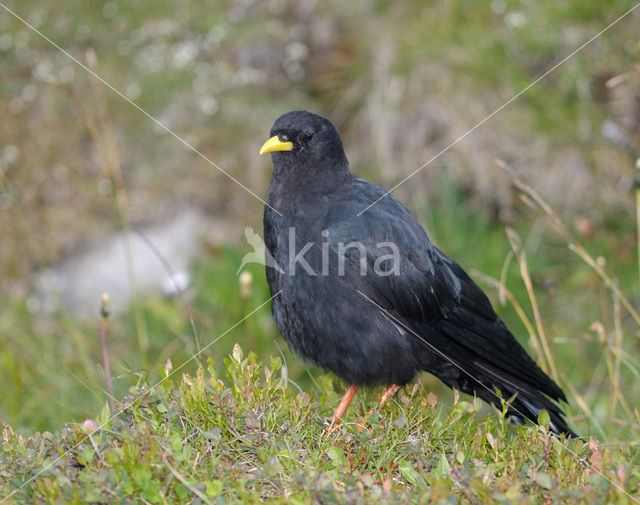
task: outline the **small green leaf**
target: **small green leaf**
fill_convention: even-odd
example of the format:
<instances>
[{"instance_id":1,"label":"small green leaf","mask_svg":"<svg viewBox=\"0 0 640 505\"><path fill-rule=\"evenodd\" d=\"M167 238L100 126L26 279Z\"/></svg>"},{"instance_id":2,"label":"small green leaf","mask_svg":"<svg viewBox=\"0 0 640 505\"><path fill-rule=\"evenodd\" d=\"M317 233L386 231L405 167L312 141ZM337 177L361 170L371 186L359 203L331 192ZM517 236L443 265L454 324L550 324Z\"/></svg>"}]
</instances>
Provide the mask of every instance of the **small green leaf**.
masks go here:
<instances>
[{"instance_id":1,"label":"small green leaf","mask_svg":"<svg viewBox=\"0 0 640 505\"><path fill-rule=\"evenodd\" d=\"M548 474L541 472L537 472L534 477L535 480L538 485L543 488L547 489L551 489L552 487L552 482L550 477Z\"/></svg>"},{"instance_id":2,"label":"small green leaf","mask_svg":"<svg viewBox=\"0 0 640 505\"><path fill-rule=\"evenodd\" d=\"M476 407L474 404L467 401L460 401L456 406L456 410L457 410L464 413L469 413L469 414L473 413L477 411Z\"/></svg>"},{"instance_id":3,"label":"small green leaf","mask_svg":"<svg viewBox=\"0 0 640 505\"><path fill-rule=\"evenodd\" d=\"M415 469L409 462L404 461L399 464L399 469L405 480L411 484L413 484L418 480L419 476L418 472Z\"/></svg>"},{"instance_id":4,"label":"small green leaf","mask_svg":"<svg viewBox=\"0 0 640 505\"><path fill-rule=\"evenodd\" d=\"M181 502L186 502L190 496L190 493L188 489L181 483L177 483L175 487L175 491L176 495Z\"/></svg>"},{"instance_id":5,"label":"small green leaf","mask_svg":"<svg viewBox=\"0 0 640 505\"><path fill-rule=\"evenodd\" d=\"M203 433L203 436L207 439L211 440L216 441L220 440L221 436L221 431L219 427L216 427L211 430L209 430Z\"/></svg>"},{"instance_id":6,"label":"small green leaf","mask_svg":"<svg viewBox=\"0 0 640 505\"><path fill-rule=\"evenodd\" d=\"M214 480L216 481L212 481L206 482L206 494L209 496L216 496L218 495L222 492L223 486L222 482L219 480Z\"/></svg>"},{"instance_id":7,"label":"small green leaf","mask_svg":"<svg viewBox=\"0 0 640 505\"><path fill-rule=\"evenodd\" d=\"M519 484L513 484L505 493L505 497L512 503L516 503L520 502L520 488Z\"/></svg>"},{"instance_id":8,"label":"small green leaf","mask_svg":"<svg viewBox=\"0 0 640 505\"><path fill-rule=\"evenodd\" d=\"M94 454L94 453L93 449L87 448L88 449L83 449L80 453L78 458L81 463L86 466L90 464L93 458Z\"/></svg>"},{"instance_id":9,"label":"small green leaf","mask_svg":"<svg viewBox=\"0 0 640 505\"><path fill-rule=\"evenodd\" d=\"M437 476L447 476L451 473L451 468L443 452L439 461L437 467L433 468L432 475Z\"/></svg>"},{"instance_id":10,"label":"small green leaf","mask_svg":"<svg viewBox=\"0 0 640 505\"><path fill-rule=\"evenodd\" d=\"M344 454L344 451L340 448L336 447L333 447L329 448L327 453L330 459L337 465L345 464L344 463L345 458Z\"/></svg>"},{"instance_id":11,"label":"small green leaf","mask_svg":"<svg viewBox=\"0 0 640 505\"><path fill-rule=\"evenodd\" d=\"M550 417L547 411L543 410L539 413L538 418L538 424L547 428L549 427L550 423Z\"/></svg>"},{"instance_id":12,"label":"small green leaf","mask_svg":"<svg viewBox=\"0 0 640 505\"><path fill-rule=\"evenodd\" d=\"M282 367L282 361L280 357L271 357L271 361L270 366L271 372L273 372L278 369Z\"/></svg>"},{"instance_id":13,"label":"small green leaf","mask_svg":"<svg viewBox=\"0 0 640 505\"><path fill-rule=\"evenodd\" d=\"M98 419L98 426L107 425L108 428L108 423L111 417L111 412L109 402L107 401L101 410L100 415Z\"/></svg>"},{"instance_id":14,"label":"small green leaf","mask_svg":"<svg viewBox=\"0 0 640 505\"><path fill-rule=\"evenodd\" d=\"M236 343L233 348L232 355L236 362L240 363L242 361L243 353L238 343Z\"/></svg>"},{"instance_id":15,"label":"small green leaf","mask_svg":"<svg viewBox=\"0 0 640 505\"><path fill-rule=\"evenodd\" d=\"M176 432L172 435L171 440L171 447L174 452L178 452L182 450L183 443L181 437L179 433Z\"/></svg>"},{"instance_id":16,"label":"small green leaf","mask_svg":"<svg viewBox=\"0 0 640 505\"><path fill-rule=\"evenodd\" d=\"M154 481L149 481L144 487L142 493L143 497L147 500L152 503L158 503L161 499L159 493L160 486L158 482Z\"/></svg>"}]
</instances>

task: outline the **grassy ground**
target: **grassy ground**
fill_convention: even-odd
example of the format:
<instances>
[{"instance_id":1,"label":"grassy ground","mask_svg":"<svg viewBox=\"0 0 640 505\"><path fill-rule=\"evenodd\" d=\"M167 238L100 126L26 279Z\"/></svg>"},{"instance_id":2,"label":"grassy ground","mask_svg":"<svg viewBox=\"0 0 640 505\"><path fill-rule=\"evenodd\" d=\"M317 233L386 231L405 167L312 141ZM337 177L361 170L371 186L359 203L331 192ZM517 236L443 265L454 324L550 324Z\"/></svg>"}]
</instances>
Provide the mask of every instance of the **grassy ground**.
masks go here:
<instances>
[{"instance_id":1,"label":"grassy ground","mask_svg":"<svg viewBox=\"0 0 640 505\"><path fill-rule=\"evenodd\" d=\"M499 416L480 415L474 401L459 400L445 408L421 381L403 390L393 402L371 416L364 431L356 428L364 413L375 404L375 391L358 396L343 424L327 432L321 424L339 399L331 377L318 377L316 390L310 394L289 379L279 357L264 367L252 353L246 359L238 345L226 362L226 372L211 361L194 374L170 375L151 388L133 388L119 406L124 412L112 420L107 405L99 419L27 440L5 426L0 461L10 472L0 472L0 496L12 494L5 503L255 503L259 502L299 504L304 503L630 503L640 490L638 458L629 447L614 447L555 438L543 427L515 427Z\"/></svg>"}]
</instances>

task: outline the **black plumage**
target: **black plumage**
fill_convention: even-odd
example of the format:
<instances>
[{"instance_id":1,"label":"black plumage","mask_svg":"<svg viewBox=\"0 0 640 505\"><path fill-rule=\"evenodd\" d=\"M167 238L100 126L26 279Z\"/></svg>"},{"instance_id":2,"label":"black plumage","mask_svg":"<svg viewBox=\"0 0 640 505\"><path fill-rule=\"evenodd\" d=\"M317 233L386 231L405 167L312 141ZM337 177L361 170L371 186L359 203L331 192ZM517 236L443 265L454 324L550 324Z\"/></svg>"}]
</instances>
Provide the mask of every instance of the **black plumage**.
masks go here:
<instances>
[{"instance_id":1,"label":"black plumage","mask_svg":"<svg viewBox=\"0 0 640 505\"><path fill-rule=\"evenodd\" d=\"M457 263L433 245L413 214L392 195L372 183L351 174L339 135L329 120L304 111L291 111L277 119L261 152L271 152L274 168L264 218L265 245L278 265L267 267L267 279L273 298L272 309L274 318L290 349L355 385L378 383L404 385L423 369L440 378L446 385L500 406L496 388L506 400L516 395L508 412L519 423L525 418L535 422L542 408L549 412L553 432L576 436L565 423L558 401L567 399L561 389L535 364L494 311L487 297Z\"/></svg>"}]
</instances>

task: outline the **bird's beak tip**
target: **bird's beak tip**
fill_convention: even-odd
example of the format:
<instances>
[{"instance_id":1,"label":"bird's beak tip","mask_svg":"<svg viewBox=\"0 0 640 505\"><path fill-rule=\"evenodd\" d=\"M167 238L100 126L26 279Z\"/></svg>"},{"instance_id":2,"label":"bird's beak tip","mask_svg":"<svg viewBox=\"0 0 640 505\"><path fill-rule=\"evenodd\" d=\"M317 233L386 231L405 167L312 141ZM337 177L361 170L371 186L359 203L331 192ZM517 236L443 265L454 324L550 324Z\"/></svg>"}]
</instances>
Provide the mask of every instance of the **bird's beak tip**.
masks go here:
<instances>
[{"instance_id":1,"label":"bird's beak tip","mask_svg":"<svg viewBox=\"0 0 640 505\"><path fill-rule=\"evenodd\" d=\"M260 150L259 154L263 154L271 152L280 151L291 151L293 148L293 142L285 142L281 141L277 135L272 137L264 143Z\"/></svg>"}]
</instances>

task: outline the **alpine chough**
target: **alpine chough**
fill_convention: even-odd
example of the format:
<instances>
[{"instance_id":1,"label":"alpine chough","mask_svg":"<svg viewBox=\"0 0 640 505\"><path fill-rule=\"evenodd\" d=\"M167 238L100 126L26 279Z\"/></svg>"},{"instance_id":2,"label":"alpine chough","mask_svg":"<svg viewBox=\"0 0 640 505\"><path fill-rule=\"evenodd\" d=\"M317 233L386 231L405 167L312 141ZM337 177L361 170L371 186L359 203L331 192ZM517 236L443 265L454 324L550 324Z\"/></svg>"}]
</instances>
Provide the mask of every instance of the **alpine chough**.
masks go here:
<instances>
[{"instance_id":1,"label":"alpine chough","mask_svg":"<svg viewBox=\"0 0 640 505\"><path fill-rule=\"evenodd\" d=\"M273 318L292 351L332 372L351 384L332 419L339 420L360 385L380 383L388 387L379 406L423 369L431 373L448 386L480 398L496 406L513 397L507 413L519 425L526 419L536 422L541 411L547 409L553 433L576 436L567 425L557 401L566 399L564 392L535 363L496 314L485 294L458 264L432 244L420 223L404 205L383 189L351 173L338 132L329 120L305 111L290 111L276 120L260 153L271 153L274 169L264 212L264 236L266 249L274 261L267 262L266 274L271 293Z\"/></svg>"}]
</instances>

